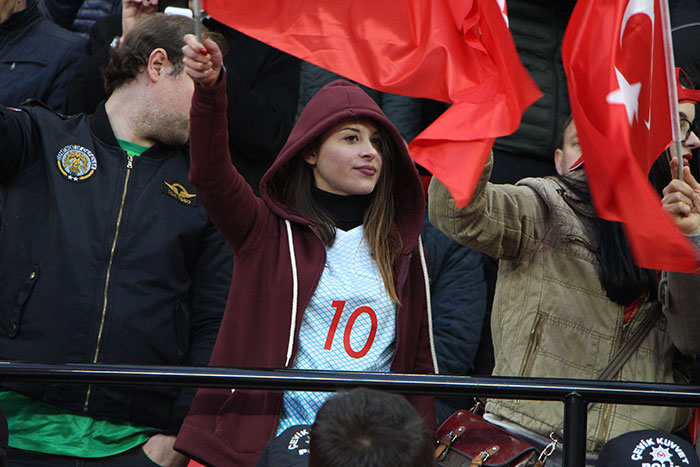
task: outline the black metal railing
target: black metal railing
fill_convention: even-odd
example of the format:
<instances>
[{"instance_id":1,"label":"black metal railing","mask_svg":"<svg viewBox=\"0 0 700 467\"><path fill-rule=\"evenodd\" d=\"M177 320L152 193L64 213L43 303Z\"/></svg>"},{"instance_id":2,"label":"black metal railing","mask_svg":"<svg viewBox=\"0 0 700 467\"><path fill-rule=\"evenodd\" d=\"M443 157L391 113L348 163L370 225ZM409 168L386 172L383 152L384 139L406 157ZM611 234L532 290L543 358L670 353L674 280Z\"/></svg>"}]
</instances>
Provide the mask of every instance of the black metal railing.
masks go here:
<instances>
[{"instance_id":1,"label":"black metal railing","mask_svg":"<svg viewBox=\"0 0 700 467\"><path fill-rule=\"evenodd\" d=\"M215 387L253 389L332 391L360 386L406 394L424 394L438 396L477 396L493 398L562 401L564 425L564 467L585 467L585 440L588 403L607 403L664 406L683 406L700 407L700 387L662 384L537 378L493 377L467 377L453 376L299 370L261 370L205 367L135 366L113 365L82 365L78 364L52 365L0 362L0 381L79 383L126 385L146 385L192 387Z\"/></svg>"}]
</instances>

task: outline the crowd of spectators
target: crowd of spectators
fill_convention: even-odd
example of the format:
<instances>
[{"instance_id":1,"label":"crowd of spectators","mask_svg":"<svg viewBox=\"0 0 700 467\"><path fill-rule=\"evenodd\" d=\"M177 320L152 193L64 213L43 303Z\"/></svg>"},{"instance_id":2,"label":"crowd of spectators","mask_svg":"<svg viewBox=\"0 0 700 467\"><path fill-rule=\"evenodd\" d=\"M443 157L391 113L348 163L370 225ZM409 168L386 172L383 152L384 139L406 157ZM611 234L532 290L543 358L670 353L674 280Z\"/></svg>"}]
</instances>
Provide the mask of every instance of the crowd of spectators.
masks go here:
<instances>
[{"instance_id":1,"label":"crowd of spectators","mask_svg":"<svg viewBox=\"0 0 700 467\"><path fill-rule=\"evenodd\" d=\"M622 380L677 383L700 382L695 365L697 276L644 270L635 266L620 225L597 218L589 193L574 124L570 119L566 83L560 57L561 39L575 1L509 0L510 29L521 58L543 92L514 134L497 140L470 206L458 210L444 187L411 161L406 144L445 110L443 103L375 91L280 51L206 16L204 45L193 36L193 21L185 16L159 13L165 6L192 7L181 0L0 0L0 313L0 359L56 363L96 363L291 368L596 379L616 350L648 315L655 319L651 334L614 378ZM0 466L51 465L219 465L392 465L431 465L432 430L454 411L472 406L470 398L404 397L362 389L338 394L220 389L185 389L91 385L3 383L0 387L0 417L10 424L0 424ZM638 430L664 430L687 438L688 409L595 404L589 411L587 447L595 460L608 441ZM665 206L692 240L700 237L696 150L700 145L692 123L685 136L686 184L665 174L654 177ZM560 405L536 401L490 400L486 407L490 421L531 436L546 435L562 421ZM676 44L696 44L700 8L688 0L670 1ZM676 59L697 83L700 52L676 45ZM359 177L342 175L342 155L358 147L363 165ZM693 122L698 98L681 101L682 116ZM669 288L670 302L662 302L656 292L660 281ZM395 429L405 433L401 442L389 438ZM295 445L293 460L284 447Z\"/></svg>"}]
</instances>

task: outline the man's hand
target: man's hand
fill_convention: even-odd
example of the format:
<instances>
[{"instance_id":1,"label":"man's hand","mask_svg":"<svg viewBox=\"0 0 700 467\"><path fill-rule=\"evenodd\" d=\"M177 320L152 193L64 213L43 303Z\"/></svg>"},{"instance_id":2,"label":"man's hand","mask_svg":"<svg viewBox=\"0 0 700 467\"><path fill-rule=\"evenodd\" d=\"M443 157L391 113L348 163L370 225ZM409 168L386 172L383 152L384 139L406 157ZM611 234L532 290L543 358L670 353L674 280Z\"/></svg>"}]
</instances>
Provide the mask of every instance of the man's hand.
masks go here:
<instances>
[{"instance_id":1,"label":"man's hand","mask_svg":"<svg viewBox=\"0 0 700 467\"><path fill-rule=\"evenodd\" d=\"M168 467L182 467L186 466L189 460L187 457L179 453L173 449L176 437L171 435L157 434L153 436L144 444L143 449L147 456L154 462L161 466Z\"/></svg>"},{"instance_id":2,"label":"man's hand","mask_svg":"<svg viewBox=\"0 0 700 467\"><path fill-rule=\"evenodd\" d=\"M662 204L665 210L669 212L681 230L687 235L697 234L700 233L700 185L691 174L688 166L684 167L683 171L684 181L678 180L678 162L677 158L673 158L670 162L670 167L673 179L663 190L663 195Z\"/></svg>"},{"instance_id":3,"label":"man's hand","mask_svg":"<svg viewBox=\"0 0 700 467\"><path fill-rule=\"evenodd\" d=\"M122 38L138 24L142 20L152 14L156 13L158 4L158 0L122 0Z\"/></svg>"},{"instance_id":4,"label":"man's hand","mask_svg":"<svg viewBox=\"0 0 700 467\"><path fill-rule=\"evenodd\" d=\"M186 73L197 83L205 87L211 87L215 85L220 75L222 67L222 55L218 46L215 42L204 37L204 44L201 44L193 34L186 34L184 40L186 45L182 49L184 56L183 61Z\"/></svg>"}]
</instances>

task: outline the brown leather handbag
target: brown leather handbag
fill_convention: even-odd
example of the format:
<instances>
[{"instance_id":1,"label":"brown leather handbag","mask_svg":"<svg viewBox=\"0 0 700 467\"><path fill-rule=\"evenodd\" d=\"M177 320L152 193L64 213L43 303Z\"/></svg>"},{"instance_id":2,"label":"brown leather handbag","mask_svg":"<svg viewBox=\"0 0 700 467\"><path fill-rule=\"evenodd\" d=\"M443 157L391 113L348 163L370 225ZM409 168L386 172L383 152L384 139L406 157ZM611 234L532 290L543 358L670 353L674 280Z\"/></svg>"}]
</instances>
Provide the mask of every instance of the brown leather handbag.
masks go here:
<instances>
[{"instance_id":1,"label":"brown leather handbag","mask_svg":"<svg viewBox=\"0 0 700 467\"><path fill-rule=\"evenodd\" d=\"M435 461L438 466L445 467L525 467L535 466L537 460L537 452L531 444L510 434L499 427L488 422L478 415L468 410L459 410L451 415L437 430L438 443L435 454Z\"/></svg>"},{"instance_id":2,"label":"brown leather handbag","mask_svg":"<svg viewBox=\"0 0 700 467\"><path fill-rule=\"evenodd\" d=\"M435 453L436 465L443 467L543 467L559 441L563 439L563 421L550 435L551 442L538 456L536 448L528 442L511 434L469 410L459 410L451 415L438 429L436 433L438 443ZM647 313L622 347L613 357L599 375L598 380L612 380L633 353L637 350L643 339L647 336L662 313L662 307L659 303ZM665 296L662 288L666 280L664 271L659 288L659 296ZM587 404L589 409L594 404ZM479 408L478 402L474 410Z\"/></svg>"}]
</instances>

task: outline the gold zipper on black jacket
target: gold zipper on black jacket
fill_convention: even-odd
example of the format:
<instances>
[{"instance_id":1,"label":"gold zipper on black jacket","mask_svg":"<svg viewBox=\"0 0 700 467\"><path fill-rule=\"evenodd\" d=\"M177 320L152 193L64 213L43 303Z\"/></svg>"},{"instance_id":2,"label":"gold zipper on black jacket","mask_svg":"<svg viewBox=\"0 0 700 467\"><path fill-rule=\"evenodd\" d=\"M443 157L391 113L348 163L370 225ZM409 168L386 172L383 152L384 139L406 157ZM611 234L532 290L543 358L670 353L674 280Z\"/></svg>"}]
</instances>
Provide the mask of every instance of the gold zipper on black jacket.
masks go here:
<instances>
[{"instance_id":1,"label":"gold zipper on black jacket","mask_svg":"<svg viewBox=\"0 0 700 467\"><path fill-rule=\"evenodd\" d=\"M98 362L98 359L105 321L108 301L108 292L109 284L116 246L119 234L120 227L131 171L133 168L133 156L127 154L127 168L119 210L116 222L115 232L108 262L104 288L103 297L103 302L100 325L98 332L96 346L92 363L94 364ZM92 385L89 385L87 391L83 409L84 412L88 412L88 404L91 393Z\"/></svg>"}]
</instances>

